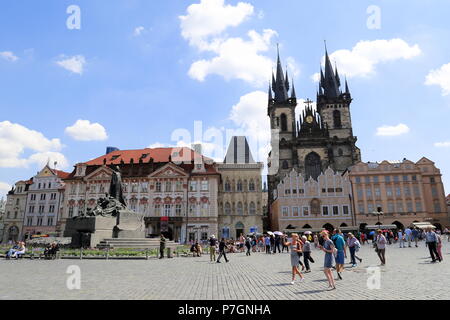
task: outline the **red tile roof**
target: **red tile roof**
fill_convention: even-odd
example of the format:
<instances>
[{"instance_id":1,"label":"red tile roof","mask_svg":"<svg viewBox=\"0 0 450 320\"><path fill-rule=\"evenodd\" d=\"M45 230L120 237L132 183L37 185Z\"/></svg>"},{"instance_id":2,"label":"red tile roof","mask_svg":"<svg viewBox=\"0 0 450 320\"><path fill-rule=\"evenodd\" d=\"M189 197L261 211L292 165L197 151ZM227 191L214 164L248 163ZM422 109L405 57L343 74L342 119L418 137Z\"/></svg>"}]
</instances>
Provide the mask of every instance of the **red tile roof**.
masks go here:
<instances>
[{"instance_id":1,"label":"red tile roof","mask_svg":"<svg viewBox=\"0 0 450 320\"><path fill-rule=\"evenodd\" d=\"M56 173L57 176L62 179L66 179L71 173L66 172L59 170L54 169L52 170L55 174Z\"/></svg>"},{"instance_id":2,"label":"red tile roof","mask_svg":"<svg viewBox=\"0 0 450 320\"><path fill-rule=\"evenodd\" d=\"M139 163L139 160L142 158L143 163L148 163L152 157L154 163L163 162L168 162L171 154L174 162L173 152L179 151L179 157L182 157L183 161L191 162L197 156L201 156L193 150L184 146L179 148L150 148L131 150L118 150L91 160L84 163L89 166L94 165L103 165L105 160L107 165L116 164L120 164L122 160L126 164L131 163L132 158L134 163ZM204 161L212 161L212 159L202 156ZM183 156L187 154L186 160L185 160Z\"/></svg>"}]
</instances>

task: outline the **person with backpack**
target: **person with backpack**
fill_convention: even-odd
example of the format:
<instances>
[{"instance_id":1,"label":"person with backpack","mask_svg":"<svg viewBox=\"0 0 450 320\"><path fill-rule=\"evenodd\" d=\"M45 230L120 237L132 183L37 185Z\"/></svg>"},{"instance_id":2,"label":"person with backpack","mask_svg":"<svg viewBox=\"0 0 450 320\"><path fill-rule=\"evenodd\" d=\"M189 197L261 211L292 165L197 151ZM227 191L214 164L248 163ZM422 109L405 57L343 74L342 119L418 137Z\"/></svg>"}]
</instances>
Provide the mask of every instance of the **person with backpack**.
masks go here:
<instances>
[{"instance_id":1,"label":"person with backpack","mask_svg":"<svg viewBox=\"0 0 450 320\"><path fill-rule=\"evenodd\" d=\"M337 275L340 280L342 280L341 272L343 272L346 255L346 250L345 241L339 229L335 229L333 232L334 234L331 239L333 241L334 245L337 250L335 258Z\"/></svg>"},{"instance_id":2,"label":"person with backpack","mask_svg":"<svg viewBox=\"0 0 450 320\"><path fill-rule=\"evenodd\" d=\"M216 261L216 250L217 240L214 235L212 235L209 240L210 249L209 247L210 253L210 262L212 262Z\"/></svg>"},{"instance_id":3,"label":"person with backpack","mask_svg":"<svg viewBox=\"0 0 450 320\"><path fill-rule=\"evenodd\" d=\"M352 268L357 266L356 261L356 257L361 263L362 261L363 260L356 256L356 251L360 249L358 248L361 248L361 245L358 240L353 234L349 232L348 234L347 245L349 249L351 257Z\"/></svg>"}]
</instances>

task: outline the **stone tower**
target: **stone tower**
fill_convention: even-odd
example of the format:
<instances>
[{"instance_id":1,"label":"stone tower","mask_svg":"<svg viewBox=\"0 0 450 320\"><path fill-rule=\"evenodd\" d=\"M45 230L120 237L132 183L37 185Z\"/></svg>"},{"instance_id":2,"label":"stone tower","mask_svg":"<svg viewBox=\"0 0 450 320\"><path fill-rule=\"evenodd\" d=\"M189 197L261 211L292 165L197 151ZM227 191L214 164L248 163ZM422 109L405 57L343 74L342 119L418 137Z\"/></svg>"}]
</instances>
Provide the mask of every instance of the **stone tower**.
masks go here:
<instances>
[{"instance_id":1,"label":"stone tower","mask_svg":"<svg viewBox=\"0 0 450 320\"><path fill-rule=\"evenodd\" d=\"M320 82L317 94L317 107L314 111L310 100L306 101L307 106L300 114L297 123L295 113L295 108L297 104L295 89L293 87L289 96L289 79L283 73L278 52L276 78L272 74L272 85L269 89L268 102L268 115L270 119L272 133L271 138L271 150L268 161L269 170L268 174L269 208L273 198L273 191L286 174L294 168L307 179L311 178L317 180L318 176L328 168L332 169L336 172L343 172L349 167L361 160L360 150L355 144L357 139L353 134L350 111L350 105L352 100L346 80L345 83L345 92L341 91L341 81L337 69L333 69L326 48L325 51L325 73L320 69Z\"/></svg>"}]
</instances>

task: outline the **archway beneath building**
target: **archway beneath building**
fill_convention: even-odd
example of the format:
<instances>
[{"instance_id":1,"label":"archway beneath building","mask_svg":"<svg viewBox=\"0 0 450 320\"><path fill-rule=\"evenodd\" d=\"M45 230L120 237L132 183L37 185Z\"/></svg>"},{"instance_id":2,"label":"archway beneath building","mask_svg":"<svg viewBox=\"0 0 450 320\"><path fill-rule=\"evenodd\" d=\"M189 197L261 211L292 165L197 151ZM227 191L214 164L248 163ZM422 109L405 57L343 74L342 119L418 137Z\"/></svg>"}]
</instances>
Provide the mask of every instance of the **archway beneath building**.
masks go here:
<instances>
[{"instance_id":1,"label":"archway beneath building","mask_svg":"<svg viewBox=\"0 0 450 320\"><path fill-rule=\"evenodd\" d=\"M330 232L331 233L333 232L334 228L334 226L329 223L327 223L323 225L322 228L323 228Z\"/></svg>"},{"instance_id":2,"label":"archway beneath building","mask_svg":"<svg viewBox=\"0 0 450 320\"><path fill-rule=\"evenodd\" d=\"M360 231L364 231L366 229L367 223L361 223L359 226Z\"/></svg>"},{"instance_id":3,"label":"archway beneath building","mask_svg":"<svg viewBox=\"0 0 450 320\"><path fill-rule=\"evenodd\" d=\"M236 223L235 227L236 233L236 238L234 239L240 239L238 238L242 235L240 234L244 234L244 229L245 227L243 223L239 221L240 222Z\"/></svg>"},{"instance_id":4,"label":"archway beneath building","mask_svg":"<svg viewBox=\"0 0 450 320\"><path fill-rule=\"evenodd\" d=\"M404 226L401 222L397 221L395 221L391 223L397 226L397 229L400 229L404 230Z\"/></svg>"},{"instance_id":5,"label":"archway beneath building","mask_svg":"<svg viewBox=\"0 0 450 320\"><path fill-rule=\"evenodd\" d=\"M434 223L435 228L436 226L436 231L438 229L442 231L442 225L439 223Z\"/></svg>"},{"instance_id":6,"label":"archway beneath building","mask_svg":"<svg viewBox=\"0 0 450 320\"><path fill-rule=\"evenodd\" d=\"M306 229L312 229L312 227L308 224L306 224L301 228Z\"/></svg>"},{"instance_id":7,"label":"archway beneath building","mask_svg":"<svg viewBox=\"0 0 450 320\"><path fill-rule=\"evenodd\" d=\"M349 226L345 223L341 223L340 227L346 227Z\"/></svg>"}]
</instances>

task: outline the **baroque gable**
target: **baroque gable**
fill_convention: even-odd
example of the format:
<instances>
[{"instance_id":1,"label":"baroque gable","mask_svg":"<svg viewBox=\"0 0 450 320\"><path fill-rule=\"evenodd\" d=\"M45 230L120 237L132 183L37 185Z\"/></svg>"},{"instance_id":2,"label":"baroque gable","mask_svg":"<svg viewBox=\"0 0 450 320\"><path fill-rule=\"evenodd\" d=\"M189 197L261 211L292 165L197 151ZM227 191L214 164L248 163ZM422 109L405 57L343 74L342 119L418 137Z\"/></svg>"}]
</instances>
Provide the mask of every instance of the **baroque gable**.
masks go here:
<instances>
[{"instance_id":1,"label":"baroque gable","mask_svg":"<svg viewBox=\"0 0 450 320\"><path fill-rule=\"evenodd\" d=\"M188 176L186 172L181 168L172 163L168 163L162 167L151 174L150 173L149 178L175 178L186 177Z\"/></svg>"}]
</instances>

